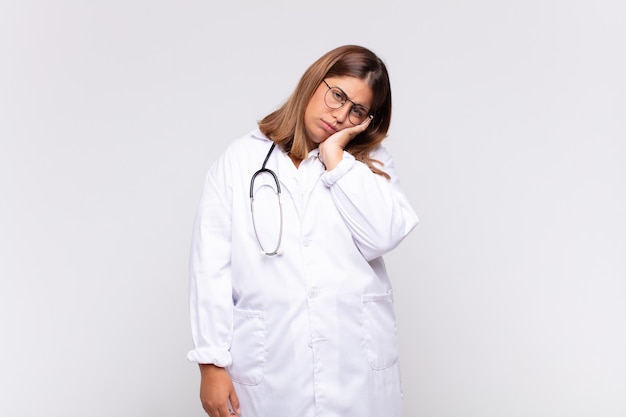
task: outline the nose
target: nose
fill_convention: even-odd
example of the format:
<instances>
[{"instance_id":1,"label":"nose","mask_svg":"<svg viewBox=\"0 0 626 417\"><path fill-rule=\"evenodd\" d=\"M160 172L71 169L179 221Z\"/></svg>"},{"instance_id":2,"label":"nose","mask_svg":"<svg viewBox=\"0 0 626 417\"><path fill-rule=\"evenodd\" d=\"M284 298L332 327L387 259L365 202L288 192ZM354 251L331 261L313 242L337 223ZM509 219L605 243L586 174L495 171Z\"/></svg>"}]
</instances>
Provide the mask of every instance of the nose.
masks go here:
<instances>
[{"instance_id":1,"label":"nose","mask_svg":"<svg viewBox=\"0 0 626 417\"><path fill-rule=\"evenodd\" d=\"M351 107L348 103L336 109L334 109L332 114L339 123L342 123L349 117L349 113L351 109Z\"/></svg>"}]
</instances>

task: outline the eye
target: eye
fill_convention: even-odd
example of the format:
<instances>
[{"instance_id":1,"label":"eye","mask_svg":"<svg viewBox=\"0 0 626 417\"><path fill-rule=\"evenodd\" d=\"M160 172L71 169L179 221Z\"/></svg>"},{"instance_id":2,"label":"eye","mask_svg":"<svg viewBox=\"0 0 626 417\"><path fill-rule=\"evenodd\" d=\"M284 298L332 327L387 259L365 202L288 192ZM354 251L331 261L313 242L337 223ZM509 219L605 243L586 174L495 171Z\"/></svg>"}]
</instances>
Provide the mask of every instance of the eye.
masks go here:
<instances>
[{"instance_id":1,"label":"eye","mask_svg":"<svg viewBox=\"0 0 626 417\"><path fill-rule=\"evenodd\" d=\"M345 94L340 90L336 88L332 88L331 91L332 98L336 101L340 103L344 103L346 100Z\"/></svg>"},{"instance_id":2,"label":"eye","mask_svg":"<svg viewBox=\"0 0 626 417\"><path fill-rule=\"evenodd\" d=\"M368 112L366 108L362 106L356 105L352 107L352 113L356 116L363 119L367 116Z\"/></svg>"}]
</instances>

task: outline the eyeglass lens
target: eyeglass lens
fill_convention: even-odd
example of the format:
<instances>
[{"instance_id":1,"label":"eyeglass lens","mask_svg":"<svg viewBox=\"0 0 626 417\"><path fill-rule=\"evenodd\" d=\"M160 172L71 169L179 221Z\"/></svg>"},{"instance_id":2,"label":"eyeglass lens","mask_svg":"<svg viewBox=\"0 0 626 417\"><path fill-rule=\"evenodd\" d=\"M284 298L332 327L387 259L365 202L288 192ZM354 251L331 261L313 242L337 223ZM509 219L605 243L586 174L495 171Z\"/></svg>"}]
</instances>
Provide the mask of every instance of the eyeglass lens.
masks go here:
<instances>
[{"instance_id":1,"label":"eyeglass lens","mask_svg":"<svg viewBox=\"0 0 626 417\"><path fill-rule=\"evenodd\" d=\"M337 109L341 107L349 101L350 101L342 90L336 87L329 87L325 95L325 103L329 108ZM349 119L352 124L356 125L360 125L368 118L369 112L364 106L350 102L352 106L349 113Z\"/></svg>"}]
</instances>

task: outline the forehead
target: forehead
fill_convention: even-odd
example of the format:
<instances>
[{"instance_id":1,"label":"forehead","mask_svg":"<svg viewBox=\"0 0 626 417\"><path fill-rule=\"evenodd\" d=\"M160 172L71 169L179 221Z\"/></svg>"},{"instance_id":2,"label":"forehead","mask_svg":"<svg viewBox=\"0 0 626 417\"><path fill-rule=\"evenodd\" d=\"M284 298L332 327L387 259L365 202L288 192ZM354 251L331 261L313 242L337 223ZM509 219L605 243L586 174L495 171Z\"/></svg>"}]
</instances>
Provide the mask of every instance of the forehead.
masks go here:
<instances>
[{"instance_id":1,"label":"forehead","mask_svg":"<svg viewBox=\"0 0 626 417\"><path fill-rule=\"evenodd\" d=\"M370 108L373 100L373 92L369 85L363 80L358 78L347 76L340 77L329 77L325 78L326 82L332 87L337 87L344 91L350 100L367 107Z\"/></svg>"}]
</instances>

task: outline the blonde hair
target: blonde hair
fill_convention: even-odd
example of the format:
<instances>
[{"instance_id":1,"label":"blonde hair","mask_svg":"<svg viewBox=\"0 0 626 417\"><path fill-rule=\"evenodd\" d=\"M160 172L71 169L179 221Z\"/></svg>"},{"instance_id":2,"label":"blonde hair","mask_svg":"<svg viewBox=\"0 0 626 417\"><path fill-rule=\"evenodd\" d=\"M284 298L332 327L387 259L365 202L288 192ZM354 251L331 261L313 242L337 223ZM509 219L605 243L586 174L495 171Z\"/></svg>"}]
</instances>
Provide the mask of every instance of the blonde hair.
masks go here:
<instances>
[{"instance_id":1,"label":"blonde hair","mask_svg":"<svg viewBox=\"0 0 626 417\"><path fill-rule=\"evenodd\" d=\"M364 163L375 173L388 178L390 177L373 163L383 166L380 161L370 158L370 152L386 138L389 127L392 107L390 82L386 67L382 60L367 48L355 45L345 45L329 51L312 64L304 73L294 91L282 106L262 119L258 124L261 131L285 151L300 159L305 159L310 151L317 145L307 139L304 121L304 114L311 98L325 77L351 76L365 81L373 92L373 97L371 114L374 118L367 129L351 140L345 149L358 160Z\"/></svg>"}]
</instances>

